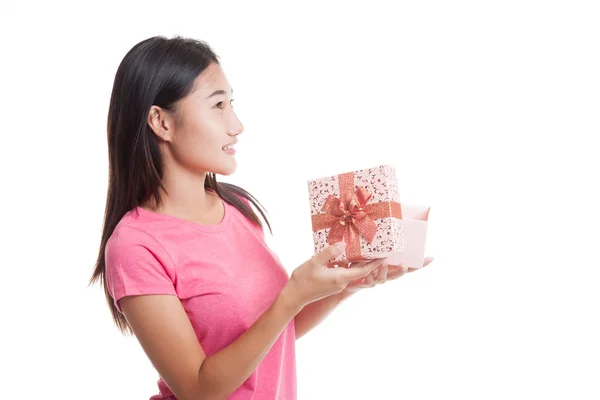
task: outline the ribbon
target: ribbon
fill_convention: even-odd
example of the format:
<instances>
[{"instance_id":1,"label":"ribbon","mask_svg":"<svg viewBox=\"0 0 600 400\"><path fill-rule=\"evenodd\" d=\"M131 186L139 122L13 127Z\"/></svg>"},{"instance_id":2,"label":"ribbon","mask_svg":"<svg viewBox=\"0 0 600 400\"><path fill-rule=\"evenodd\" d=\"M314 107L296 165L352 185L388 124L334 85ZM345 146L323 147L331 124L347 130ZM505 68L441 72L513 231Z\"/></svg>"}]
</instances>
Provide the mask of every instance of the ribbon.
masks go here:
<instances>
[{"instance_id":1,"label":"ribbon","mask_svg":"<svg viewBox=\"0 0 600 400\"><path fill-rule=\"evenodd\" d=\"M373 195L363 187L354 187L354 176L352 172L338 175L340 192L340 198L330 195L323 206L321 214L312 215L312 227L313 231L329 228L328 243L332 244L341 241L346 241L346 260L351 261L363 260L360 247L360 238L361 234L369 244L375 238L378 228L373 220L391 217L402 219L401 203L391 201L368 204Z\"/></svg>"}]
</instances>

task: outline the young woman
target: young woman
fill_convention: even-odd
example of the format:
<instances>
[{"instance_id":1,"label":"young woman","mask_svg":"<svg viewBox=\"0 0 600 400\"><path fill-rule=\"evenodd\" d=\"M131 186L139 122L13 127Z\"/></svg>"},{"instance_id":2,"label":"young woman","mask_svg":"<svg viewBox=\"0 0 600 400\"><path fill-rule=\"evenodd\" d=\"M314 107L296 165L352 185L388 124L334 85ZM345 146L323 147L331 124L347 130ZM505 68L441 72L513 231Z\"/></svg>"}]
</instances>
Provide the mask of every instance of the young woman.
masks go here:
<instances>
[{"instance_id":1,"label":"young woman","mask_svg":"<svg viewBox=\"0 0 600 400\"><path fill-rule=\"evenodd\" d=\"M382 260L354 264L349 268L327 268L325 264L341 252L336 244L302 264L289 275L265 242L262 224L252 206L256 208L270 227L261 206L249 193L237 186L217 182L216 174L229 175L236 169L234 145L243 128L232 107L232 91L216 55L206 43L184 38L153 37L138 43L126 54L117 71L111 96L108 117L109 181L102 239L96 266L90 282L101 281L116 325L124 333L134 334L160 376L158 387L160 393L150 399L296 399L295 340L315 326L342 301L359 289L401 276L407 269L382 265Z\"/></svg>"}]
</instances>

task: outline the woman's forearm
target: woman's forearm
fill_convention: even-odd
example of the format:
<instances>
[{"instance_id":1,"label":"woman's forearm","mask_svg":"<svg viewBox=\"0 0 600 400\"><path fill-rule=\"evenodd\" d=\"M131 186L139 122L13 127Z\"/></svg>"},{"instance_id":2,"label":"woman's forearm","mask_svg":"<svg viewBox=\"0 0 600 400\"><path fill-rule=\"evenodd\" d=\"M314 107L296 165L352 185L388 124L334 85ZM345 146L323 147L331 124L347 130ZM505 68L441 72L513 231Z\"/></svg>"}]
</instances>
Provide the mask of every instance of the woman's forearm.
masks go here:
<instances>
[{"instance_id":1,"label":"woman's forearm","mask_svg":"<svg viewBox=\"0 0 600 400\"><path fill-rule=\"evenodd\" d=\"M322 322L335 308L349 297L353 293L344 291L336 295L329 296L305 306L295 317L295 326L296 340L303 336Z\"/></svg>"},{"instance_id":2,"label":"woman's forearm","mask_svg":"<svg viewBox=\"0 0 600 400\"><path fill-rule=\"evenodd\" d=\"M296 305L284 288L270 308L265 311L249 329L228 346L206 358L201 367L198 376L198 384L201 393L199 398L206 399L226 399L245 382L255 370L266 355L285 328L300 310L301 308Z\"/></svg>"}]
</instances>

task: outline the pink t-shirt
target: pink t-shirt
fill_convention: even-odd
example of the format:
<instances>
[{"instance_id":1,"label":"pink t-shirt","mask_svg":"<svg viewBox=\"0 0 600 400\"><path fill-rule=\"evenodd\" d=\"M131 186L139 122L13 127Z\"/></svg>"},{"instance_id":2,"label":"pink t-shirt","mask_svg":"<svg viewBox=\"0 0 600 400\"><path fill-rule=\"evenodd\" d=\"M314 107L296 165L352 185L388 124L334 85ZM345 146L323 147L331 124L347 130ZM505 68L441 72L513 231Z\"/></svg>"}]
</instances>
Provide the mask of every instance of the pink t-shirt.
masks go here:
<instances>
[{"instance_id":1,"label":"pink t-shirt","mask_svg":"<svg viewBox=\"0 0 600 400\"><path fill-rule=\"evenodd\" d=\"M234 207L223 201L225 212L222 222L216 225L204 225L162 214L154 213L138 207L130 211L122 218L108 242L105 250L107 287L120 312L118 300L124 296L150 294L167 294L179 297L192 324L199 342L208 356L227 346L247 330L272 303L290 277L277 257L267 246L262 229L252 223ZM229 398L239 400L296 399L295 331L293 318L255 371ZM176 399L163 380L158 379L160 393L150 399Z\"/></svg>"}]
</instances>

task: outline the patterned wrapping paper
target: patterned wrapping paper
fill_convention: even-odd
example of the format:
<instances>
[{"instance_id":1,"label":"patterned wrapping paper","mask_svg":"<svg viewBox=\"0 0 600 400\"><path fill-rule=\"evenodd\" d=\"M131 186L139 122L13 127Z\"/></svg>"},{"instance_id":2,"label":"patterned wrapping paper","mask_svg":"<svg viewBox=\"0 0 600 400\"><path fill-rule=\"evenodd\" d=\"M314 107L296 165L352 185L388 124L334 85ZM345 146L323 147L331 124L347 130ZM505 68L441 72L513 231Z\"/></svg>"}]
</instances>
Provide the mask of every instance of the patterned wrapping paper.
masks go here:
<instances>
[{"instance_id":1,"label":"patterned wrapping paper","mask_svg":"<svg viewBox=\"0 0 600 400\"><path fill-rule=\"evenodd\" d=\"M384 258L404 251L402 220L402 212L398 190L396 172L393 167L384 165L373 168L365 169L317 179L309 180L308 184L315 254L319 253L329 245L342 240L346 243L346 251L329 263L343 265L349 262L363 261L378 258Z\"/></svg>"}]
</instances>

